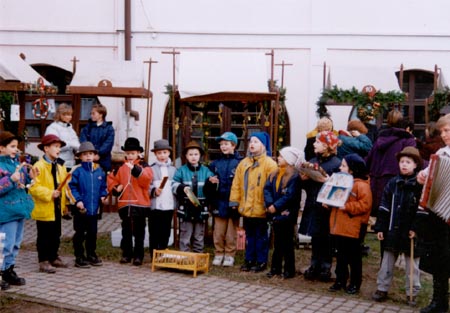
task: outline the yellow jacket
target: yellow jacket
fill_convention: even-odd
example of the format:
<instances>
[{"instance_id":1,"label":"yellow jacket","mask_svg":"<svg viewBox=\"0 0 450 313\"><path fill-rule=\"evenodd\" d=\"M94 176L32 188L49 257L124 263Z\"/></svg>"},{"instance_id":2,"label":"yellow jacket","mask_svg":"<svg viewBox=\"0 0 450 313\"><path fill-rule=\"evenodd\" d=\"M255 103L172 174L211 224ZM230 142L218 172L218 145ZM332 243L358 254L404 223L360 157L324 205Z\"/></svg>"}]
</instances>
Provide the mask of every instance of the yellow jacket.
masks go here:
<instances>
[{"instance_id":1,"label":"yellow jacket","mask_svg":"<svg viewBox=\"0 0 450 313\"><path fill-rule=\"evenodd\" d=\"M29 191L35 203L34 209L31 214L32 219L42 221L55 221L54 205L54 201L52 197L52 194L55 189L53 183L53 178L51 172L51 163L50 163L42 158L34 164L34 167L39 169L39 175L35 179L34 185L30 187ZM67 174L65 166L57 164L57 181L59 185L65 178ZM66 206L66 192L67 184L61 189L61 214Z\"/></svg>"},{"instance_id":2,"label":"yellow jacket","mask_svg":"<svg viewBox=\"0 0 450 313\"><path fill-rule=\"evenodd\" d=\"M237 206L240 214L245 217L260 218L265 218L266 216L264 201L264 196L263 192L266 181L270 173L277 169L277 163L271 158L265 155L261 156L255 157L247 157L240 162L236 170L236 173L232 184L230 196L230 206Z\"/></svg>"}]
</instances>

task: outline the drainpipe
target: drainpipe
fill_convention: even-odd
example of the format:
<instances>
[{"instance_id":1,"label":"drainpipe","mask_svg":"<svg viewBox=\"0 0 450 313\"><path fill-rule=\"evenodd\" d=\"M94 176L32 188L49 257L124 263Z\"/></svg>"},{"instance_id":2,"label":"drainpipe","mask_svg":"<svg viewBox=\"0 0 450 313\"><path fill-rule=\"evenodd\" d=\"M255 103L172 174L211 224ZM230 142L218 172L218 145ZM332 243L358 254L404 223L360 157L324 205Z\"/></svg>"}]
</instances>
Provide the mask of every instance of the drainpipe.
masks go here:
<instances>
[{"instance_id":1,"label":"drainpipe","mask_svg":"<svg viewBox=\"0 0 450 313\"><path fill-rule=\"evenodd\" d=\"M124 20L125 28L124 37L125 43L124 41L125 47L125 60L131 60L131 37L132 39L131 32L131 0L125 0L124 5ZM131 102L131 98L125 98L125 111L127 114L127 116L133 117L137 121L139 121L139 112L132 109Z\"/></svg>"}]
</instances>

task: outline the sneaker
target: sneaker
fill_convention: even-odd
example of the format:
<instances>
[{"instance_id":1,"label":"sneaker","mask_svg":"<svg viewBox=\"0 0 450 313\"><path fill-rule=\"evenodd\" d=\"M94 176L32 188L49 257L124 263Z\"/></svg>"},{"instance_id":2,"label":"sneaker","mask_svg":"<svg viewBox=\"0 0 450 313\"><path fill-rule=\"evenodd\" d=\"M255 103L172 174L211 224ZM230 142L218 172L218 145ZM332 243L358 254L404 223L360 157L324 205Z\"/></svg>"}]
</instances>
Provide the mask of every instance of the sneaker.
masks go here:
<instances>
[{"instance_id":1,"label":"sneaker","mask_svg":"<svg viewBox=\"0 0 450 313\"><path fill-rule=\"evenodd\" d=\"M75 263L75 267L82 268L90 268L90 264L83 258L79 257L80 258L76 258Z\"/></svg>"},{"instance_id":2,"label":"sneaker","mask_svg":"<svg viewBox=\"0 0 450 313\"><path fill-rule=\"evenodd\" d=\"M382 302L386 300L387 298L387 292L378 290L373 294L372 295L372 299L377 302Z\"/></svg>"},{"instance_id":3,"label":"sneaker","mask_svg":"<svg viewBox=\"0 0 450 313\"><path fill-rule=\"evenodd\" d=\"M212 265L217 266L218 266L222 265L223 259L224 261L224 256L222 255L216 255L213 260Z\"/></svg>"},{"instance_id":4,"label":"sneaker","mask_svg":"<svg viewBox=\"0 0 450 313\"><path fill-rule=\"evenodd\" d=\"M359 292L359 288L357 286L353 285L349 285L346 289L346 293L351 295L355 294Z\"/></svg>"},{"instance_id":5,"label":"sneaker","mask_svg":"<svg viewBox=\"0 0 450 313\"><path fill-rule=\"evenodd\" d=\"M234 266L234 257L232 256L225 256L223 263L223 266L226 267L230 267Z\"/></svg>"},{"instance_id":6,"label":"sneaker","mask_svg":"<svg viewBox=\"0 0 450 313\"><path fill-rule=\"evenodd\" d=\"M51 265L48 261L44 261L39 263L39 271L45 273L54 273L56 272L56 268Z\"/></svg>"},{"instance_id":7,"label":"sneaker","mask_svg":"<svg viewBox=\"0 0 450 313\"><path fill-rule=\"evenodd\" d=\"M51 265L56 268L66 268L69 266L65 263L64 263L60 257L58 257L53 261L52 260Z\"/></svg>"},{"instance_id":8,"label":"sneaker","mask_svg":"<svg viewBox=\"0 0 450 313\"><path fill-rule=\"evenodd\" d=\"M96 256L91 256L87 258L87 261L90 265L95 266L102 266L103 264L101 259Z\"/></svg>"},{"instance_id":9,"label":"sneaker","mask_svg":"<svg viewBox=\"0 0 450 313\"><path fill-rule=\"evenodd\" d=\"M131 262L131 258L129 257L125 257L125 256L121 258L119 262L122 264L130 263Z\"/></svg>"}]
</instances>

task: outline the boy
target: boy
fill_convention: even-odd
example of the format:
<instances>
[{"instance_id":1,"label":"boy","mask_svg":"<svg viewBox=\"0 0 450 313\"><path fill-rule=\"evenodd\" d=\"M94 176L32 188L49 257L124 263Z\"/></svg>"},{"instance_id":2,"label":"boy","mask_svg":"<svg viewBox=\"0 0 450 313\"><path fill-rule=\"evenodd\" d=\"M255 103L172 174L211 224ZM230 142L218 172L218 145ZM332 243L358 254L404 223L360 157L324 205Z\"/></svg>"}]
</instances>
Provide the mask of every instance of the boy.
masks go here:
<instances>
[{"instance_id":1,"label":"boy","mask_svg":"<svg viewBox=\"0 0 450 313\"><path fill-rule=\"evenodd\" d=\"M152 258L154 249L162 250L167 248L172 224L172 220L175 206L175 201L174 196L171 190L171 185L176 169L172 164L170 157L172 150L172 148L167 140L162 139L154 142L154 149L150 150L155 154L157 160L151 167L154 175L150 191L150 193L152 200L149 222L150 255ZM162 183L165 176L167 179L163 186Z\"/></svg>"},{"instance_id":2,"label":"boy","mask_svg":"<svg viewBox=\"0 0 450 313\"><path fill-rule=\"evenodd\" d=\"M118 197L118 203L119 215L122 221L122 238L121 242L122 256L120 263L130 263L133 258L133 265L138 266L142 265L144 254L144 244L146 220L150 210L150 201L149 190L153 177L153 172L149 166L140 156L144 149L140 145L140 141L136 138L131 137L126 139L124 146L122 146L122 150L125 151L126 157L124 164L118 169L116 173L110 173L107 178L108 191ZM134 238L134 250L133 247L133 236Z\"/></svg>"},{"instance_id":3,"label":"boy","mask_svg":"<svg viewBox=\"0 0 450 313\"><path fill-rule=\"evenodd\" d=\"M200 163L200 158L204 155L204 151L197 142L191 140L183 150L183 153L187 160L187 163L179 168L174 175L172 185L172 192L178 197L180 204L178 211L178 216L180 219L180 250L184 251L203 252L204 244L204 239L205 221L208 219L209 215L203 190L205 183L213 174L208 168ZM185 195L190 190L198 199L201 204L195 204Z\"/></svg>"},{"instance_id":4,"label":"boy","mask_svg":"<svg viewBox=\"0 0 450 313\"><path fill-rule=\"evenodd\" d=\"M70 190L70 196L75 206L73 213L73 225L75 232L73 239L73 245L75 257L75 267L86 268L90 265L95 266L102 266L102 261L96 256L96 245L98 217L98 210L100 205L100 201L104 201L107 195L106 186L106 178L104 172L98 164L93 163L97 151L91 142L83 142L80 146L76 156L81 160L81 164L75 167L69 184ZM86 252L86 257L84 251L83 243L85 244Z\"/></svg>"},{"instance_id":5,"label":"boy","mask_svg":"<svg viewBox=\"0 0 450 313\"><path fill-rule=\"evenodd\" d=\"M232 209L229 204L229 197L236 168L242 158L235 150L238 143L238 138L233 132L226 132L215 139L219 143L222 154L220 158L212 162L209 167L215 175L209 178L209 181L214 184L218 184L218 188L214 188L212 192L206 192L209 201L213 209L214 221L214 230L213 234L215 250L215 255L212 264L216 266L222 265L226 267L234 266L234 259L236 252L237 229L239 221L239 215L237 211Z\"/></svg>"},{"instance_id":6,"label":"boy","mask_svg":"<svg viewBox=\"0 0 450 313\"><path fill-rule=\"evenodd\" d=\"M426 242L427 252L422 257L420 265L421 269L433 275L433 296L429 305L421 310L421 313L442 312L447 312L449 308L448 301L449 283L448 279L450 276L450 227L445 220L439 217L434 213L430 211L419 211L420 215L426 215L426 220L423 229L419 228L418 231L419 238L423 238ZM440 130L440 136L446 146L435 152L441 157L450 157L450 114L440 117L436 124L436 129ZM429 172L429 167L418 173L417 179L420 184L424 184Z\"/></svg>"},{"instance_id":7,"label":"boy","mask_svg":"<svg viewBox=\"0 0 450 313\"><path fill-rule=\"evenodd\" d=\"M39 170L39 174L35 179L35 184L30 187L29 191L33 198L35 205L31 215L36 222L37 230L37 247L39 263L39 271L46 273L56 273L56 267L65 268L67 266L58 255L58 251L60 243L61 229L61 217L66 205L66 190L67 186L64 183L67 173L65 166L58 163L61 147L66 146L65 142L61 140L54 134L44 135L38 148L45 153L41 159L33 165Z\"/></svg>"},{"instance_id":8,"label":"boy","mask_svg":"<svg viewBox=\"0 0 450 313\"><path fill-rule=\"evenodd\" d=\"M114 129L111 122L106 122L105 119L107 114L107 110L105 106L101 104L93 104L91 111L91 118L89 122L82 130L80 136L80 142L90 141L95 147L98 153L95 157L94 161L99 163L100 165L107 174L111 169L111 151L114 144L114 135L115 137Z\"/></svg>"},{"instance_id":9,"label":"boy","mask_svg":"<svg viewBox=\"0 0 450 313\"><path fill-rule=\"evenodd\" d=\"M256 132L251 134L248 148L249 156L242 160L239 164L236 170L236 174L233 180L230 196L230 206L237 209L244 218L243 221L247 243L245 259L245 264L240 267L242 271L260 272L265 270L267 265L269 247L268 232L268 226L266 218L266 211L265 207L263 189L269 174L277 169L277 164L271 157L271 147L269 134L265 132Z\"/></svg>"},{"instance_id":10,"label":"boy","mask_svg":"<svg viewBox=\"0 0 450 313\"><path fill-rule=\"evenodd\" d=\"M2 279L0 286L2 290L8 289L10 285L25 285L25 279L18 276L14 270L15 262L22 241L25 219L30 218L30 214L34 206L31 196L27 194L25 187L31 180L34 176L33 171L28 172L26 167L21 167L18 158L18 137L7 131L1 131L0 136L0 232L5 234L4 244L1 255L3 255L4 259L1 265L1 271Z\"/></svg>"},{"instance_id":11,"label":"boy","mask_svg":"<svg viewBox=\"0 0 450 313\"><path fill-rule=\"evenodd\" d=\"M400 253L405 253L405 286L408 304L414 306L416 297L421 287L420 282L419 259L418 251L414 251L414 259L411 261L410 250L410 242L415 236L415 221L418 204L421 194L422 187L417 181L417 174L422 166L422 160L419 152L416 148L408 146L396 155L399 165L400 174L391 179L385 187L379 209L376 223L374 229L377 234L377 238L381 241L384 252L380 269L378 273L377 282L378 287L376 292L372 295L372 299L379 302L386 300L388 291L393 279L394 266L397 258ZM412 280L413 284L412 295L410 293L410 265L414 268Z\"/></svg>"}]
</instances>

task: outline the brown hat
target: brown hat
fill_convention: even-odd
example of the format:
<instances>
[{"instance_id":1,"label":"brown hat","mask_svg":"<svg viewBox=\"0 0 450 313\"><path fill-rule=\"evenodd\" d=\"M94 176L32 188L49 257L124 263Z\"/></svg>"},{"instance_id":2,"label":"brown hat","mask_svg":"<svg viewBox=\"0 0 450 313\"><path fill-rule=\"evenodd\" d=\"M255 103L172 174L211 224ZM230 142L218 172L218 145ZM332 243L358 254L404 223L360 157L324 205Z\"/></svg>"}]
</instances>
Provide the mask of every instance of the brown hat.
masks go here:
<instances>
[{"instance_id":1,"label":"brown hat","mask_svg":"<svg viewBox=\"0 0 450 313\"><path fill-rule=\"evenodd\" d=\"M169 143L168 140L164 139L161 139L154 142L154 148L150 151L154 152L160 150L168 150L171 152L172 152L172 148Z\"/></svg>"},{"instance_id":2,"label":"brown hat","mask_svg":"<svg viewBox=\"0 0 450 313\"><path fill-rule=\"evenodd\" d=\"M368 130L366 126L359 120L352 120L348 122L347 129L349 131L356 130L358 131L362 134L367 134L368 132Z\"/></svg>"},{"instance_id":3,"label":"brown hat","mask_svg":"<svg viewBox=\"0 0 450 313\"><path fill-rule=\"evenodd\" d=\"M199 150L201 155L204 155L204 151L198 142L194 141L190 141L184 148L183 151L183 155L185 155L187 151L187 150L192 149L197 149Z\"/></svg>"},{"instance_id":4,"label":"brown hat","mask_svg":"<svg viewBox=\"0 0 450 313\"><path fill-rule=\"evenodd\" d=\"M41 143L37 146L40 150L44 151L44 147L47 146L51 145L51 144L59 142L61 144L61 148L62 147L66 146L66 143L63 141L57 136L53 134L48 134L43 137Z\"/></svg>"},{"instance_id":5,"label":"brown hat","mask_svg":"<svg viewBox=\"0 0 450 313\"><path fill-rule=\"evenodd\" d=\"M8 145L11 141L15 139L19 141L19 137L8 131L4 131L0 132L0 146L4 146Z\"/></svg>"},{"instance_id":6,"label":"brown hat","mask_svg":"<svg viewBox=\"0 0 450 313\"><path fill-rule=\"evenodd\" d=\"M76 155L78 157L84 152L93 152L96 154L98 154L98 150L96 150L94 145L91 142L87 141L81 143L77 152Z\"/></svg>"},{"instance_id":7,"label":"brown hat","mask_svg":"<svg viewBox=\"0 0 450 313\"><path fill-rule=\"evenodd\" d=\"M417 170L420 170L422 167L422 159L420 155L419 150L416 148L411 146L407 146L400 152L396 154L396 157L398 161L399 161L401 157L406 156L412 158L417 165Z\"/></svg>"}]
</instances>

